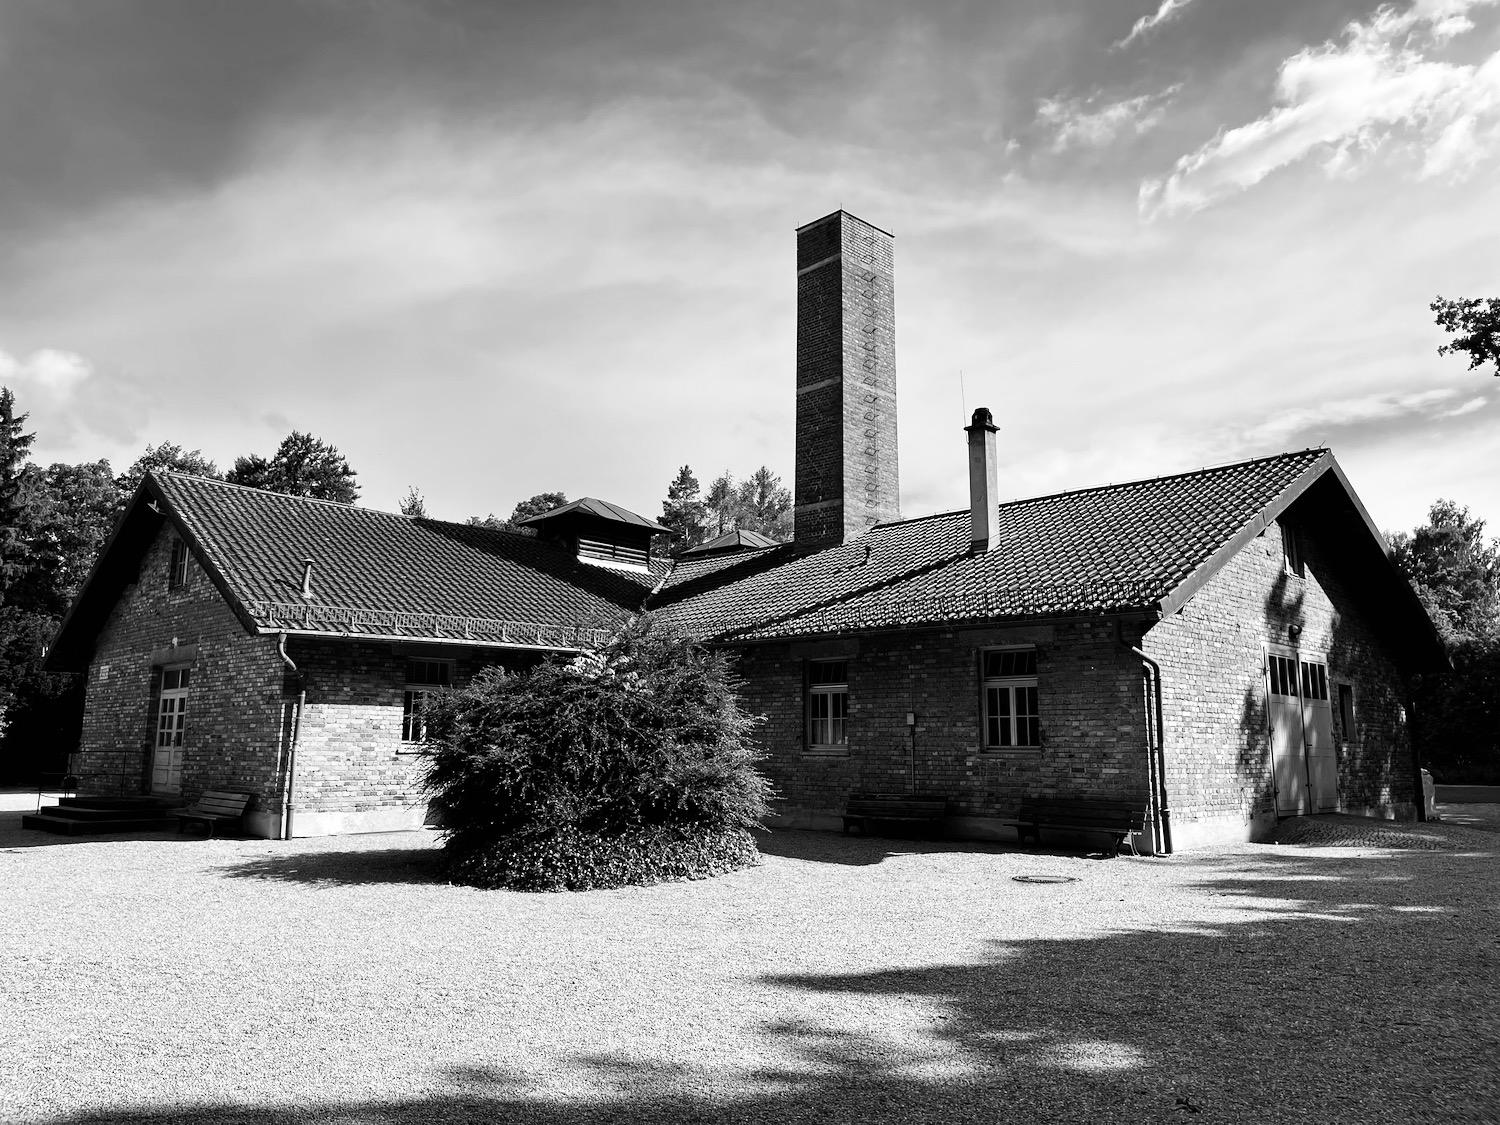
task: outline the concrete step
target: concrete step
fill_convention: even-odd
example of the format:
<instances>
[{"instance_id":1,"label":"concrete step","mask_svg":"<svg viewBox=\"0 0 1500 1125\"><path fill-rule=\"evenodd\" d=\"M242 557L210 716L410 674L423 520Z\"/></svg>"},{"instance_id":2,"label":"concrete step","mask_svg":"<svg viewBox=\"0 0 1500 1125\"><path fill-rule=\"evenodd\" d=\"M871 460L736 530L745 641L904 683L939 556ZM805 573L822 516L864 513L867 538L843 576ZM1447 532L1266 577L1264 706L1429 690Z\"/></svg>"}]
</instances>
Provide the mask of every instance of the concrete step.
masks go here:
<instances>
[{"instance_id":1,"label":"concrete step","mask_svg":"<svg viewBox=\"0 0 1500 1125\"><path fill-rule=\"evenodd\" d=\"M178 823L176 817L164 817L158 814L147 816L136 815L123 818L103 819L85 819L54 815L55 809L50 808L43 812L23 815L21 825L25 828L65 835L72 835L172 830L177 829Z\"/></svg>"},{"instance_id":2,"label":"concrete step","mask_svg":"<svg viewBox=\"0 0 1500 1125\"><path fill-rule=\"evenodd\" d=\"M58 807L120 810L124 811L137 810L156 810L179 807L183 804L180 798L164 796L125 796L117 797L74 796L61 798Z\"/></svg>"},{"instance_id":3,"label":"concrete step","mask_svg":"<svg viewBox=\"0 0 1500 1125\"><path fill-rule=\"evenodd\" d=\"M79 805L61 804L53 806L44 806L40 811L56 818L80 821L119 821L160 819L167 809L161 806L114 808Z\"/></svg>"}]
</instances>

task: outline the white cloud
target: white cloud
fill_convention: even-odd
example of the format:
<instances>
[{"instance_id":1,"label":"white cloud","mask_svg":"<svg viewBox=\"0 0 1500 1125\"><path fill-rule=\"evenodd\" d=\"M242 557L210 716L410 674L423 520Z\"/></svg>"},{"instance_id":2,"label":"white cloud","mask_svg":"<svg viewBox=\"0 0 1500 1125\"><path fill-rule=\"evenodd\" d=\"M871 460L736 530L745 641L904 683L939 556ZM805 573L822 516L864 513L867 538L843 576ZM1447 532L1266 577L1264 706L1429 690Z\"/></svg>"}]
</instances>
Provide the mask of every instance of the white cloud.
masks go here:
<instances>
[{"instance_id":1,"label":"white cloud","mask_svg":"<svg viewBox=\"0 0 1500 1125\"><path fill-rule=\"evenodd\" d=\"M1154 127L1162 118L1166 103L1181 89L1179 84L1157 93L1143 95L1091 109L1098 96L1086 99L1045 99L1038 103L1037 117L1040 122L1056 131L1051 148L1056 153L1073 146L1102 147L1126 131L1139 135Z\"/></svg>"},{"instance_id":2,"label":"white cloud","mask_svg":"<svg viewBox=\"0 0 1500 1125\"><path fill-rule=\"evenodd\" d=\"M1485 396L1479 396L1465 402L1456 408L1443 413L1442 417L1455 417L1471 413L1484 407L1488 401Z\"/></svg>"},{"instance_id":3,"label":"white cloud","mask_svg":"<svg viewBox=\"0 0 1500 1125\"><path fill-rule=\"evenodd\" d=\"M1477 65L1461 65L1433 57L1434 49L1474 27L1467 12L1498 0L1418 0L1403 12L1383 6L1367 22L1348 25L1344 41L1305 49L1282 63L1276 86L1276 105L1261 118L1228 131L1179 160L1169 177L1142 182L1138 207L1145 218L1196 211L1221 198L1253 186L1274 171L1318 152L1324 153L1323 170L1331 176L1356 173L1372 153L1393 141L1405 140L1424 159L1418 175L1459 177L1500 149L1500 50Z\"/></svg>"},{"instance_id":4,"label":"white cloud","mask_svg":"<svg viewBox=\"0 0 1500 1125\"><path fill-rule=\"evenodd\" d=\"M1137 39L1176 16L1178 12L1187 7L1191 0L1163 0L1155 14L1142 17L1135 22L1127 36L1113 45L1113 49L1124 49Z\"/></svg>"},{"instance_id":5,"label":"white cloud","mask_svg":"<svg viewBox=\"0 0 1500 1125\"><path fill-rule=\"evenodd\" d=\"M22 360L0 350L0 383L39 393L54 401L63 402L70 400L79 386L93 374L93 364L84 357L73 352L44 348L33 352Z\"/></svg>"},{"instance_id":6,"label":"white cloud","mask_svg":"<svg viewBox=\"0 0 1500 1125\"><path fill-rule=\"evenodd\" d=\"M1297 445L1318 443L1331 433L1408 419L1415 421L1460 415L1480 408L1471 401L1455 409L1442 408L1462 392L1453 388L1434 389L1404 393L1380 393L1285 410L1250 427L1219 435L1219 448L1226 442L1241 450L1261 450L1291 448ZM1476 401L1481 405L1486 401L1481 398Z\"/></svg>"},{"instance_id":7,"label":"white cloud","mask_svg":"<svg viewBox=\"0 0 1500 1125\"><path fill-rule=\"evenodd\" d=\"M68 456L81 445L104 443L120 448L136 442L155 396L151 389L129 373L113 369L99 370L91 360L75 352L43 347L21 358L0 349L0 382L14 392L17 411L28 416L27 431L36 433L38 442L33 451L40 461L52 456Z\"/></svg>"}]
</instances>

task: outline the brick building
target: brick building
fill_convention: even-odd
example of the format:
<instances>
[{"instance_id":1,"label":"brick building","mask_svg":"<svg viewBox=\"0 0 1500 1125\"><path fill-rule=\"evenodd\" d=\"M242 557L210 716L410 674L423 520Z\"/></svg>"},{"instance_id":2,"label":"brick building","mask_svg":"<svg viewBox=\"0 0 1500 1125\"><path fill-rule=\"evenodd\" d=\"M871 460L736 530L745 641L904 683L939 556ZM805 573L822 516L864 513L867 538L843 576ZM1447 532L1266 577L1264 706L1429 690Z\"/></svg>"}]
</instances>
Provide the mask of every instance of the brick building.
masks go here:
<instances>
[{"instance_id":1,"label":"brick building","mask_svg":"<svg viewBox=\"0 0 1500 1125\"><path fill-rule=\"evenodd\" d=\"M923 793L946 798L952 832L993 836L1023 795L1074 794L1133 798L1150 807L1153 840L1179 848L1261 835L1278 817L1328 809L1400 817L1414 813L1416 776L1404 706L1407 676L1447 665L1437 634L1331 453L1313 449L1132 483L1000 503L995 425L982 408L965 431L969 508L902 521L899 514L892 236L841 211L799 229L795 541L783 545L732 533L670 564L647 557L656 524L603 501L584 500L536 519L537 538L268 494L167 473L146 479L48 656L55 670L89 669L82 766L99 784L192 796L206 787L254 792L252 828L265 836L395 828L422 821L415 785L422 695L496 662L513 667L569 650L622 616L649 608L711 644L736 650L750 710L767 716L760 736L784 824L832 828L852 792Z\"/></svg>"}]
</instances>

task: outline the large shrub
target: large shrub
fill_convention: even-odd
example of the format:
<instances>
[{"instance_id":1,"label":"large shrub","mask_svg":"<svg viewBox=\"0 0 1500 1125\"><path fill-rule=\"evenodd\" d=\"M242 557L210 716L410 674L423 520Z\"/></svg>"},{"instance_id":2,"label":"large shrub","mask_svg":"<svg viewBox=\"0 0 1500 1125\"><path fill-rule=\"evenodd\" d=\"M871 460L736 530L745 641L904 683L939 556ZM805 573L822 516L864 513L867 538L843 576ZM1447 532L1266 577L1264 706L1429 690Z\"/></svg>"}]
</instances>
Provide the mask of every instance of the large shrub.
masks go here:
<instances>
[{"instance_id":1,"label":"large shrub","mask_svg":"<svg viewBox=\"0 0 1500 1125\"><path fill-rule=\"evenodd\" d=\"M749 735L756 721L737 704L735 679L726 655L698 650L679 632L644 615L619 629L605 643L570 660L555 659L518 673L489 669L464 688L429 700L426 786L444 810L446 862L451 879L480 886L525 889L581 889L711 876L755 862L759 855L750 833L767 811L768 782L757 772Z\"/></svg>"}]
</instances>

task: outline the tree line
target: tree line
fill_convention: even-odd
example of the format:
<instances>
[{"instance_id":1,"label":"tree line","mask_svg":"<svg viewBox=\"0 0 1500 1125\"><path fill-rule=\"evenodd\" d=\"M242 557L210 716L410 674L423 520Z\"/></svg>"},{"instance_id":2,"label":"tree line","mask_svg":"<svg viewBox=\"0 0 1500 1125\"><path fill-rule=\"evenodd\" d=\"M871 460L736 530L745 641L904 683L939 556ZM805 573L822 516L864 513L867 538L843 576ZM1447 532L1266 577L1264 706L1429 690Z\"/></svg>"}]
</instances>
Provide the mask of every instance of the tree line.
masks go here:
<instances>
[{"instance_id":1,"label":"tree line","mask_svg":"<svg viewBox=\"0 0 1500 1125\"><path fill-rule=\"evenodd\" d=\"M63 769L63 756L77 745L82 723L83 677L43 672L43 652L89 573L98 554L147 472L161 470L175 471L278 492L352 504L360 495L356 474L336 448L307 433L293 431L268 458L254 453L239 457L225 474L198 449L186 449L172 442L150 445L123 473L115 474L108 460L40 465L30 461L35 434L26 431L27 413L18 413L12 391L0 386L0 775L22 776L34 769Z\"/></svg>"}]
</instances>

